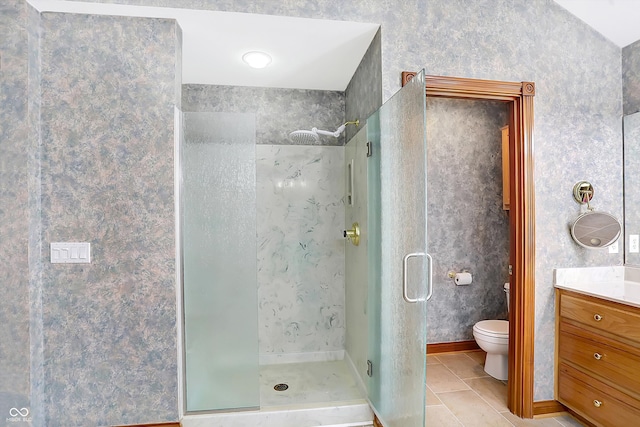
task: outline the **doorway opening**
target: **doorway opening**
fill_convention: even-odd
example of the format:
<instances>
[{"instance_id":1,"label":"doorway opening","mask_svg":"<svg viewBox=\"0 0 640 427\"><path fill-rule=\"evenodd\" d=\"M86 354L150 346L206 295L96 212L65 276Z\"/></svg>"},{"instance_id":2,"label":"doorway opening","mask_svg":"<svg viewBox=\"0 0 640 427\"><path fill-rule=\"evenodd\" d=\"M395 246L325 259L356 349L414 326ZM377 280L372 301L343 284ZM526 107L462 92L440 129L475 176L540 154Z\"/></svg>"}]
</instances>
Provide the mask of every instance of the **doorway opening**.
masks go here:
<instances>
[{"instance_id":1,"label":"doorway opening","mask_svg":"<svg viewBox=\"0 0 640 427\"><path fill-rule=\"evenodd\" d=\"M437 76L425 76L426 96L457 99L501 101L506 103L508 109L510 205L509 226L511 281L509 322L508 409L516 415L525 418L532 418L534 414L533 395L533 373L535 309L535 210L533 140L533 100L535 93L535 84L531 82L509 82ZM403 87L416 74L411 72L402 72Z\"/></svg>"}]
</instances>

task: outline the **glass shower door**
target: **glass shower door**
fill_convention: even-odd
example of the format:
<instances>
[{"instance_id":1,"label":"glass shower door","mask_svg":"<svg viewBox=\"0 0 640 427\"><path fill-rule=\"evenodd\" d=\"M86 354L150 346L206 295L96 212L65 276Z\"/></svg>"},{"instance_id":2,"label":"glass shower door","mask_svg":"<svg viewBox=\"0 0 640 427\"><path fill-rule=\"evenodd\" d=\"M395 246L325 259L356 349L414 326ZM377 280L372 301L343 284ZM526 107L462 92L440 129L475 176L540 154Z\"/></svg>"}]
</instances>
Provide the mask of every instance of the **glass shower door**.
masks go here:
<instances>
[{"instance_id":1,"label":"glass shower door","mask_svg":"<svg viewBox=\"0 0 640 427\"><path fill-rule=\"evenodd\" d=\"M425 426L426 360L426 299L431 263L426 251L426 141L425 119L426 104L424 72L420 73L367 120L368 137L372 147L368 166L369 228L368 245L369 267L369 354L371 365L368 389L370 400L378 417L385 427L421 427Z\"/></svg>"}]
</instances>

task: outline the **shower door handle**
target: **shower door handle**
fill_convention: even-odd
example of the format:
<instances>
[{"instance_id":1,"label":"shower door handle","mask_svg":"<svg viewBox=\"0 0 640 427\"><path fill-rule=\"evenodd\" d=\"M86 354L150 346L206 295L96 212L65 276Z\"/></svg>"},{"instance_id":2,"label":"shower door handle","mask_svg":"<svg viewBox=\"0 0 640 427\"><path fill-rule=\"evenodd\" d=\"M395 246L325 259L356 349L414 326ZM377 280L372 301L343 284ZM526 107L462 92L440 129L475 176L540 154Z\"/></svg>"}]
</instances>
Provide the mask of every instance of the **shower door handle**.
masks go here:
<instances>
[{"instance_id":1,"label":"shower door handle","mask_svg":"<svg viewBox=\"0 0 640 427\"><path fill-rule=\"evenodd\" d=\"M429 254L425 254L426 257L428 261L428 293L425 299L427 301L432 297L433 289L432 279L433 277L433 270L432 265L433 261L431 256Z\"/></svg>"},{"instance_id":2,"label":"shower door handle","mask_svg":"<svg viewBox=\"0 0 640 427\"><path fill-rule=\"evenodd\" d=\"M430 258L430 256L424 253L420 252L416 252L407 254L403 258L403 299L408 303L416 303L422 300L418 298L410 298L408 295L408 279L407 275L408 267L408 260L413 257L426 256ZM431 263L428 264L431 265Z\"/></svg>"}]
</instances>

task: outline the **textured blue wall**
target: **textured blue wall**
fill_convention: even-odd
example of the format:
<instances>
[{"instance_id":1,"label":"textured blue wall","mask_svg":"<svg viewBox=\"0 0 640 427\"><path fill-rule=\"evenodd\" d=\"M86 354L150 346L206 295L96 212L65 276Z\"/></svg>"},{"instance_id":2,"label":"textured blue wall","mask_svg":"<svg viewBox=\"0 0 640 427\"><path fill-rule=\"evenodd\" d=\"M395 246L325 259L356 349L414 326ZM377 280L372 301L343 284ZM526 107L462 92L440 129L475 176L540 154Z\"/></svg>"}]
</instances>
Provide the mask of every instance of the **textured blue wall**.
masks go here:
<instances>
[{"instance_id":1,"label":"textured blue wall","mask_svg":"<svg viewBox=\"0 0 640 427\"><path fill-rule=\"evenodd\" d=\"M524 1L430 1L427 5L425 59L428 74L459 76L500 80L532 81L536 83L534 136L535 152L536 277L535 368L534 400L553 399L554 369L554 309L553 268L622 264L622 254L609 254L606 250L592 251L579 247L570 239L569 224L580 214L580 206L574 202L571 193L573 185L580 180L588 180L595 186L596 195L592 206L622 219L622 141L620 119L622 112L620 49L550 0Z\"/></svg>"},{"instance_id":2,"label":"textured blue wall","mask_svg":"<svg viewBox=\"0 0 640 427\"><path fill-rule=\"evenodd\" d=\"M183 112L239 112L256 114L256 144L264 144L289 145L293 144L289 139L289 133L296 130L309 130L314 127L320 129L334 131L345 121L345 96L343 92L293 89L200 85L183 85ZM337 138L322 136L316 145L344 145L344 134Z\"/></svg>"},{"instance_id":3,"label":"textured blue wall","mask_svg":"<svg viewBox=\"0 0 640 427\"><path fill-rule=\"evenodd\" d=\"M387 99L400 88L400 71L424 68L428 74L511 81L532 81L536 82L535 115L536 254L535 400L553 399L554 369L554 316L553 268L622 264L622 254L610 254L606 251L590 251L577 246L570 238L569 225L580 214L580 206L573 201L571 190L576 181L587 179L596 187L595 207L622 218L622 133L620 123L622 112L622 94L621 49L551 0L482 0L471 2L467 0L447 0L379 2L371 0L319 3L310 1L289 0L281 2L240 0L202 1L194 0L180 5L219 10L381 23L381 35L383 100ZM170 0L137 0L137 4L171 5Z\"/></svg>"},{"instance_id":4,"label":"textured blue wall","mask_svg":"<svg viewBox=\"0 0 640 427\"><path fill-rule=\"evenodd\" d=\"M629 115L640 111L640 40L627 46L622 49L622 68L623 90L623 107L625 115Z\"/></svg>"},{"instance_id":5,"label":"textured blue wall","mask_svg":"<svg viewBox=\"0 0 640 427\"><path fill-rule=\"evenodd\" d=\"M622 155L620 119L622 112L622 91L621 50L550 0L482 0L471 2L463 0L446 0L381 2L372 0L357 0L345 3L336 0L325 2L290 0L275 2L264 0L183 0L178 6L245 12L381 23L382 99L388 99L400 86L399 71L426 68L428 74L520 81L536 81L535 113L536 255L536 304L535 399L544 400L553 398L553 346L554 324L552 268L621 264L623 255L582 249L569 240L568 226L581 210L571 197L571 189L577 180L588 179L596 188L595 207L622 218ZM10 106L3 102L1 119L4 129L21 129L25 119L20 106L26 95L24 84L25 42L23 1L9 1L2 4L2 31L18 29L10 43L18 50L2 57L3 70L13 55L17 72L6 79L3 73L3 98L6 93L5 84L13 85ZM8 320L20 341L24 335L25 318L18 314ZM17 278L17 286L24 286L24 265L19 262L3 275ZM175 0L123 1L119 3L177 6ZM175 339L175 325L159 333L165 343ZM16 293L18 307L26 308L24 288ZM26 205L23 194L13 199L19 208ZM11 221L19 232L26 226L17 219ZM162 304L174 304L174 295L167 294ZM15 248L24 248L26 240L14 239ZM19 172L11 178L24 183L24 175ZM19 134L13 133L10 140L19 143ZM23 371L16 381L25 381ZM3 233L9 228L2 224Z\"/></svg>"},{"instance_id":6,"label":"textured blue wall","mask_svg":"<svg viewBox=\"0 0 640 427\"><path fill-rule=\"evenodd\" d=\"M35 9L29 7L27 24L28 32L28 117L29 139L25 147L29 157L28 168L28 211L29 227L28 234L29 256L29 301L30 305L29 320L30 350L30 377L31 381L30 402L29 406L34 426L46 425L44 397L45 393L43 349L44 340L42 296L42 270L44 261L41 256L42 235L41 158L42 129L40 120L41 116L42 93L41 88L42 75L41 70L41 52L40 48L41 16Z\"/></svg>"},{"instance_id":7,"label":"textured blue wall","mask_svg":"<svg viewBox=\"0 0 640 427\"><path fill-rule=\"evenodd\" d=\"M32 410L35 425L58 426L104 425L177 420L178 402L173 172L174 118L177 79L179 27L171 20L45 13L39 16L39 36L30 40L30 59L33 70L29 82L33 104L32 121L30 208L32 221L30 233L32 312ZM92 243L92 264L50 264L48 243L56 241L84 241ZM38 25L37 14L30 24Z\"/></svg>"},{"instance_id":8,"label":"textured blue wall","mask_svg":"<svg viewBox=\"0 0 640 427\"><path fill-rule=\"evenodd\" d=\"M502 159L501 128L508 123L506 104L499 102L427 98L427 187L428 201L427 240L428 250L433 259L433 296L427 309L428 343L434 343L473 340L472 329L476 322L487 319L505 319L507 306L503 290L503 283L508 280L509 248L509 216L502 206ZM459 272L464 269L472 273L473 281L470 286L456 286L448 276L449 271Z\"/></svg>"},{"instance_id":9,"label":"textured blue wall","mask_svg":"<svg viewBox=\"0 0 640 427\"><path fill-rule=\"evenodd\" d=\"M27 8L23 0L0 1L0 121L0 251L2 258L0 269L0 325L0 422L1 426L12 407L25 408L29 402L29 299L28 276L28 218L26 214L28 202L27 177L28 156L24 143L28 136L27 113Z\"/></svg>"},{"instance_id":10,"label":"textured blue wall","mask_svg":"<svg viewBox=\"0 0 640 427\"><path fill-rule=\"evenodd\" d=\"M397 0L391 1L369 0L355 0L347 2L339 0L332 0L320 2L316 0L285 0L279 1L261 0L93 0L98 3L107 3L152 6L190 8L198 9L286 16L319 19L327 19L382 24L380 45L382 53L382 95L385 100L392 96L401 86L400 71L405 70L416 70L425 66L426 48L431 43L423 38L426 34L424 26L427 8L431 6L431 1L417 0Z\"/></svg>"},{"instance_id":11,"label":"textured blue wall","mask_svg":"<svg viewBox=\"0 0 640 427\"><path fill-rule=\"evenodd\" d=\"M345 94L345 115L346 121L353 121L357 119L360 121L360 128L352 125L347 126L345 133L346 137L346 141L350 141L353 136L364 126L365 120L369 117L382 105L381 42L381 33L378 31L372 41L361 61L346 89Z\"/></svg>"}]
</instances>

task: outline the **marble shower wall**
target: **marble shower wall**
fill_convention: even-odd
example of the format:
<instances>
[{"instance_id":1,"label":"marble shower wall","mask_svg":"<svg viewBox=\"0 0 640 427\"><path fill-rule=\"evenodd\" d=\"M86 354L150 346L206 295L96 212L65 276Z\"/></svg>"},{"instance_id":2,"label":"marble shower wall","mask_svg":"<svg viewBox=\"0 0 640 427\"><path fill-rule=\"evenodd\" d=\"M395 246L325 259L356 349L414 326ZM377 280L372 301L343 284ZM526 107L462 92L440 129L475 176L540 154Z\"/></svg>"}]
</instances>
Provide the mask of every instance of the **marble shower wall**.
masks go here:
<instances>
[{"instance_id":1,"label":"marble shower wall","mask_svg":"<svg viewBox=\"0 0 640 427\"><path fill-rule=\"evenodd\" d=\"M640 111L640 40L627 46L622 49L622 70L623 108L624 115L629 115Z\"/></svg>"},{"instance_id":2,"label":"marble shower wall","mask_svg":"<svg viewBox=\"0 0 640 427\"><path fill-rule=\"evenodd\" d=\"M262 356L286 353L309 353L344 350L345 334L344 240L341 233L344 228L344 147L258 145L256 172L257 187L258 293L258 320L260 352Z\"/></svg>"},{"instance_id":3,"label":"marble shower wall","mask_svg":"<svg viewBox=\"0 0 640 427\"><path fill-rule=\"evenodd\" d=\"M473 340L472 327L479 320L506 318L507 310L503 287L508 278L509 250L509 217L502 207L502 163L501 128L508 123L506 104L499 102L427 98L427 192L428 198L427 247L433 259L433 296L427 309L428 343L434 343ZM446 273L452 270L457 272L467 270L472 273L473 281L470 286L456 286Z\"/></svg>"},{"instance_id":4,"label":"marble shower wall","mask_svg":"<svg viewBox=\"0 0 640 427\"><path fill-rule=\"evenodd\" d=\"M295 130L309 130L314 127L321 129L333 131L345 122L345 92L312 90L248 87L201 85L183 85L183 112L217 112L252 113L256 115L256 144L293 144L289 139L289 133ZM317 145L345 145L344 134L337 138L322 136Z\"/></svg>"},{"instance_id":5,"label":"marble shower wall","mask_svg":"<svg viewBox=\"0 0 640 427\"><path fill-rule=\"evenodd\" d=\"M32 341L33 399L40 406L32 408L35 426L73 426L129 424L153 421L175 421L178 417L178 404L173 172L174 111L179 64L179 28L173 20L44 13L40 15L39 36L29 40L33 66L39 69L30 75L31 99L36 110L32 129L30 195L32 226L30 230L32 312L32 324L41 326L40 343ZM92 264L49 264L49 243L57 241L90 241Z\"/></svg>"},{"instance_id":6,"label":"marble shower wall","mask_svg":"<svg viewBox=\"0 0 640 427\"><path fill-rule=\"evenodd\" d=\"M29 357L29 294L28 279L29 275L27 234L29 226L27 213L28 199L28 176L27 172L28 156L26 144L28 138L27 53L27 8L23 0L12 0L0 2L0 94L0 252L2 256L2 265L0 269L0 291L2 295L0 302L0 353L0 425L12 407L29 407L30 374Z\"/></svg>"}]
</instances>

